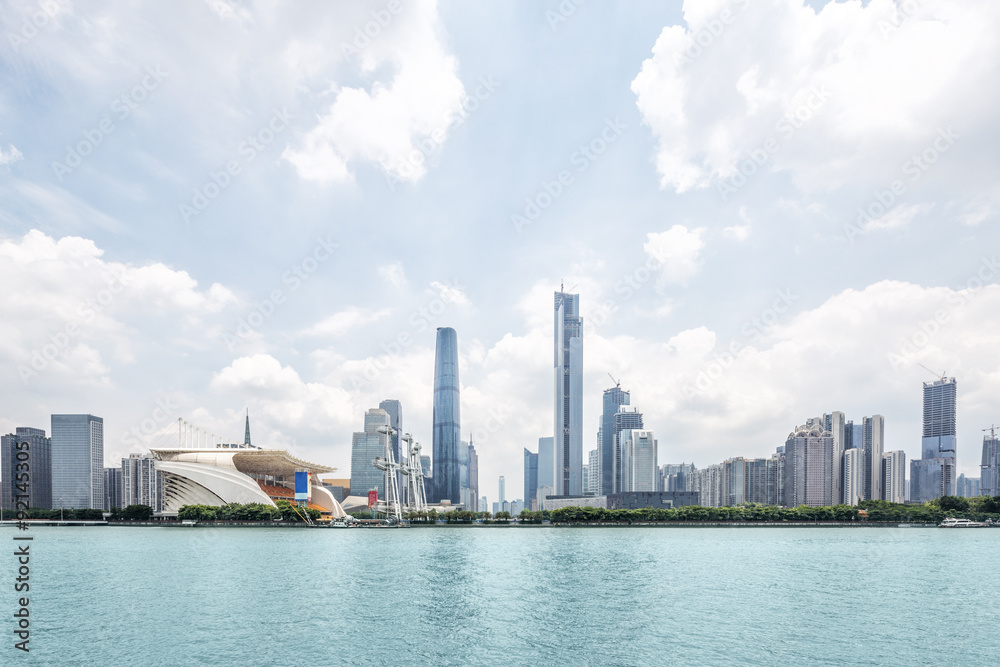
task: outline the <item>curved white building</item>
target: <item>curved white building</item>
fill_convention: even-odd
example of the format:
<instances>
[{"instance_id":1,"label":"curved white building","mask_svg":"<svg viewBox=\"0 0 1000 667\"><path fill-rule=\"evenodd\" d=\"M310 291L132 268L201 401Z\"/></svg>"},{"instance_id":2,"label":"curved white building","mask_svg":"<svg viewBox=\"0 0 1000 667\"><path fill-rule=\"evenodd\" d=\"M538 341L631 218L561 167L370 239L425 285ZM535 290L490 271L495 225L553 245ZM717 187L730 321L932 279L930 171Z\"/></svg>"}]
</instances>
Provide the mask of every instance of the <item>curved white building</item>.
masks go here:
<instances>
[{"instance_id":1,"label":"curved white building","mask_svg":"<svg viewBox=\"0 0 1000 667\"><path fill-rule=\"evenodd\" d=\"M273 496L293 498L295 472L310 472L309 503L333 518L345 517L346 513L331 493L321 485L312 483L317 474L335 472L336 468L318 465L295 458L284 450L248 448L170 448L150 450L155 460L155 469L162 473L164 481L163 500L163 514L176 514L182 506L198 504L216 506L232 503L259 503L275 506Z\"/></svg>"}]
</instances>

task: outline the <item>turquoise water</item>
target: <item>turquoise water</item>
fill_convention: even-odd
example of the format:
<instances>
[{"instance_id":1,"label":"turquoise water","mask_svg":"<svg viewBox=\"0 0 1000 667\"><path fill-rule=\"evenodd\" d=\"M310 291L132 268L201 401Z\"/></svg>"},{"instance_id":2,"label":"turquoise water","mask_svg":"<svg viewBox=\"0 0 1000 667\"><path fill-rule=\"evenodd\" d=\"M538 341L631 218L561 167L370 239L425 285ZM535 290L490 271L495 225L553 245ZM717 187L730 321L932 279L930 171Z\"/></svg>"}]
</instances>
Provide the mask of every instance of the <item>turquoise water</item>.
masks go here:
<instances>
[{"instance_id":1,"label":"turquoise water","mask_svg":"<svg viewBox=\"0 0 1000 667\"><path fill-rule=\"evenodd\" d=\"M656 528L444 527L403 530L349 530L166 528L32 528L31 653L13 650L14 558L9 554L0 561L1 665L387 665L904 664L996 665L1000 641L997 617L999 530L811 528ZM14 529L3 529L0 538L11 546Z\"/></svg>"}]
</instances>

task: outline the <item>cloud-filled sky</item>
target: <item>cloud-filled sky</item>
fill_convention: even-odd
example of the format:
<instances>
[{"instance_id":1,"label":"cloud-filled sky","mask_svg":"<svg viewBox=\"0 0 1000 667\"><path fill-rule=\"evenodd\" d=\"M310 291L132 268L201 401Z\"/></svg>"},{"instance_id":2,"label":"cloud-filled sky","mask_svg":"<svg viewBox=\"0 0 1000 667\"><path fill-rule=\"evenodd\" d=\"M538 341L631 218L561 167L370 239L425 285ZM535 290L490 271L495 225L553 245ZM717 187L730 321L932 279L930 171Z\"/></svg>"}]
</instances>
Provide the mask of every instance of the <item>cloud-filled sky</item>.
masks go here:
<instances>
[{"instance_id":1,"label":"cloud-filled sky","mask_svg":"<svg viewBox=\"0 0 1000 667\"><path fill-rule=\"evenodd\" d=\"M733 456L767 456L805 418L838 409L854 420L877 413L886 417L886 447L919 457L922 382L934 379L920 364L959 379L959 469L977 477L982 430L1000 420L1000 315L998 107L1000 4L994 2L739 0L672 2L438 2L296 3L215 0L157 3L3 2L0 18L0 377L0 431L49 426L50 413L87 412L104 417L106 462L175 439L178 416L226 438L242 438L242 413L249 408L255 440L349 472L351 434L382 398L402 400L404 428L430 450L434 328L451 325L459 337L463 432L477 441L481 491L494 501L498 474L521 497L522 451L552 431L552 293L561 283L581 296L584 324L585 451L595 447L602 390L618 377L658 437L660 462L716 463Z\"/></svg>"}]
</instances>

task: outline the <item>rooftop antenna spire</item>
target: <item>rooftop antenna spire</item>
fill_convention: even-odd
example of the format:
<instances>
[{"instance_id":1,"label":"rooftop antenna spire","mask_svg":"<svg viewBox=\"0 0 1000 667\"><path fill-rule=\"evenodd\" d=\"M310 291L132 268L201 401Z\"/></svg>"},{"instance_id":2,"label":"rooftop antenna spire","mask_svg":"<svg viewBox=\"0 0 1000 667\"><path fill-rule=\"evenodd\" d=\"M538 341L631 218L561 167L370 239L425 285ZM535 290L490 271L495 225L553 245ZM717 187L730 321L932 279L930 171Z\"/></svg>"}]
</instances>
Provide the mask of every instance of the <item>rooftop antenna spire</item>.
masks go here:
<instances>
[{"instance_id":1,"label":"rooftop antenna spire","mask_svg":"<svg viewBox=\"0 0 1000 667\"><path fill-rule=\"evenodd\" d=\"M251 446L250 426L249 421L249 412L247 407L246 413L245 432L244 446Z\"/></svg>"},{"instance_id":2,"label":"rooftop antenna spire","mask_svg":"<svg viewBox=\"0 0 1000 667\"><path fill-rule=\"evenodd\" d=\"M985 432L988 431L990 432L991 439L996 439L995 430L1000 427L998 427L995 425L991 425L991 427L984 429L981 430Z\"/></svg>"}]
</instances>

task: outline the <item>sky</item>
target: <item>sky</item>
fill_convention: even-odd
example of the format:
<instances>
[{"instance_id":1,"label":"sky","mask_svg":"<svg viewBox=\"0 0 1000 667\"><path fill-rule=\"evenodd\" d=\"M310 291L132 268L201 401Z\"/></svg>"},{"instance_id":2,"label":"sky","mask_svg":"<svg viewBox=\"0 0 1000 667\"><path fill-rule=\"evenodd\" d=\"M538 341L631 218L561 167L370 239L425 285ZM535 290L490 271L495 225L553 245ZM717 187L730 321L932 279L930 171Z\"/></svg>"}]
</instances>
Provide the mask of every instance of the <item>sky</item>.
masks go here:
<instances>
[{"instance_id":1,"label":"sky","mask_svg":"<svg viewBox=\"0 0 1000 667\"><path fill-rule=\"evenodd\" d=\"M403 428L430 451L435 328L454 327L459 339L462 431L478 449L481 493L495 501L498 475L505 476L509 499L521 496L523 449L552 434L552 294L561 285L580 296L584 327L584 454L595 447L602 391L619 380L659 440L659 462L705 466L736 456L768 456L806 418L840 409L852 420L884 414L886 448L920 456L922 383L944 375L957 377L959 471L977 477L983 430L1000 421L1000 314L998 105L1000 2L736 0L613 3L552 1L294 3L218 0L161 2L0 2L0 431L48 426L51 413L91 413L105 418L105 463L177 441L177 419L240 442L248 409L255 441L349 473L351 433L362 429L364 412L388 397L403 402Z\"/></svg>"}]
</instances>

